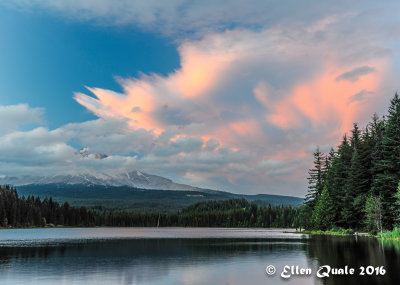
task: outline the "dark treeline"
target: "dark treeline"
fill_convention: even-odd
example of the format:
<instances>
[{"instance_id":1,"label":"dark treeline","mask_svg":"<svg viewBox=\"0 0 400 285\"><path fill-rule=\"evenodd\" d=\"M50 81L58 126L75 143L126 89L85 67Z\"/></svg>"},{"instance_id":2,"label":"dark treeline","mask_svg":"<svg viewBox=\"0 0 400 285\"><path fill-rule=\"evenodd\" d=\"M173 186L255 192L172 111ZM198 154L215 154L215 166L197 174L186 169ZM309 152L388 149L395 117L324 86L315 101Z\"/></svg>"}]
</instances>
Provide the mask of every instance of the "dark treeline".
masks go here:
<instances>
[{"instance_id":1,"label":"dark treeline","mask_svg":"<svg viewBox=\"0 0 400 285\"><path fill-rule=\"evenodd\" d=\"M381 118L374 114L371 121L362 129L355 123L349 136L345 135L337 149L333 149L327 154L322 154L318 148L314 154L314 166L309 171L309 191L306 197L306 203L302 208L302 214L305 218L302 222L306 228L326 230L338 227L343 228L361 229L373 232L382 231L382 228L391 229L400 222L400 128L400 99L397 92L390 103L387 117Z\"/></svg>"},{"instance_id":2,"label":"dark treeline","mask_svg":"<svg viewBox=\"0 0 400 285\"><path fill-rule=\"evenodd\" d=\"M199 202L181 210L175 213L142 213L126 211L107 211L89 210L84 207L73 207L66 202L61 205L50 198L41 199L33 196L19 197L15 188L6 186L0 188L0 226L7 227L39 227L51 225L76 226L126 226L139 227L174 226L199 227L296 227L300 225L299 215L300 211L299 207L285 206L260 206L255 203L251 203L244 199L212 200Z\"/></svg>"},{"instance_id":3,"label":"dark treeline","mask_svg":"<svg viewBox=\"0 0 400 285\"><path fill-rule=\"evenodd\" d=\"M66 202L61 205L50 198L46 198L42 200L38 197L31 196L25 197L26 196L19 197L15 188L14 188L7 185L0 188L0 226L6 227L9 226L13 227L32 226L41 227L49 224L71 226L91 226L96 224L96 216L93 211L89 211L84 207L77 208L71 206Z\"/></svg>"},{"instance_id":4,"label":"dark treeline","mask_svg":"<svg viewBox=\"0 0 400 285\"><path fill-rule=\"evenodd\" d=\"M138 214L132 215L126 212L117 212L109 213L114 219L109 225L115 224L130 226L174 226L197 227L278 227L282 228L286 227L298 227L300 223L299 220L299 207L285 206L271 206L261 207L255 203L251 203L244 199L229 199L216 201L214 200L198 202L192 205L187 207L176 213L170 214ZM136 221L131 218L141 217L140 221Z\"/></svg>"}]
</instances>

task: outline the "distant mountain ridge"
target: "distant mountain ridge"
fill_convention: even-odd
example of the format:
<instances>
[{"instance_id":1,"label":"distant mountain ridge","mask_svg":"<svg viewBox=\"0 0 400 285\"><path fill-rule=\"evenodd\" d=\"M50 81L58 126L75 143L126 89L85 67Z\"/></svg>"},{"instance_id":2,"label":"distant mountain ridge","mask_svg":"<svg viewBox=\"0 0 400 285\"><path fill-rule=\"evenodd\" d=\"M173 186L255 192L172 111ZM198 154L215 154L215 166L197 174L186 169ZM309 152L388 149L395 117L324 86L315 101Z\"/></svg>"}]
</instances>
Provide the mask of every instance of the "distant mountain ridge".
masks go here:
<instances>
[{"instance_id":1,"label":"distant mountain ridge","mask_svg":"<svg viewBox=\"0 0 400 285\"><path fill-rule=\"evenodd\" d=\"M93 185L102 186L112 186L117 187L122 186L126 186L143 189L164 190L198 190L199 188L188 185L176 183L169 179L159 176L145 173L135 170L115 174L101 173L92 174L88 173L73 175L36 176L26 175L18 177L12 176L7 176L0 179L0 185L8 184L16 186L35 185L63 184L70 185L82 185L89 186Z\"/></svg>"},{"instance_id":2,"label":"distant mountain ridge","mask_svg":"<svg viewBox=\"0 0 400 285\"><path fill-rule=\"evenodd\" d=\"M167 210L178 210L199 201L210 200L222 200L236 198L243 198L249 201L258 203L260 205L290 205L297 206L303 203L304 199L296 197L266 194L249 195L243 194L236 194L227 192L212 190L158 190L133 188L128 186L108 186L72 184L55 184L37 185L32 184L17 187L18 194L27 196L30 195L39 196L42 198L51 197L55 200L61 202L67 201L76 206L82 206L113 210L124 209L131 210L150 211L159 210L163 211Z\"/></svg>"},{"instance_id":3,"label":"distant mountain ridge","mask_svg":"<svg viewBox=\"0 0 400 285\"><path fill-rule=\"evenodd\" d=\"M188 185L176 183L169 179L159 176L145 173L135 170L114 174L104 173L69 175L35 176L28 175L17 177L8 176L0 178L0 185L10 184L17 187L18 193L26 196L31 195L43 197L51 197L60 202L67 201L77 206L89 206L105 209L124 209L145 211L154 210L177 210L199 201L208 200L219 200L235 198L244 198L249 201L254 201L266 205L300 205L305 200L297 197L267 194L236 194L228 192L195 187Z\"/></svg>"}]
</instances>

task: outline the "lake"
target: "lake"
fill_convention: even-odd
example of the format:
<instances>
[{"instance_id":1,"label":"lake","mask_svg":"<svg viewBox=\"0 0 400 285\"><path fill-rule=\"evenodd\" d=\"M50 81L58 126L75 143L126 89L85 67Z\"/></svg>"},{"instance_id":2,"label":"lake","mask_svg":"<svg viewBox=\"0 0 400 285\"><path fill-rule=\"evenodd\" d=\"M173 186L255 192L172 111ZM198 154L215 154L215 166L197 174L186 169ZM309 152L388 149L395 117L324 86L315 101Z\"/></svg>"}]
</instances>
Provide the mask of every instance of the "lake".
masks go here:
<instances>
[{"instance_id":1,"label":"lake","mask_svg":"<svg viewBox=\"0 0 400 285\"><path fill-rule=\"evenodd\" d=\"M226 229L204 228L52 228L48 229L14 229L0 230L0 284L86 284L248 284L395 284L400 278L400 242L383 242L374 238L362 237L336 237L300 235L280 229ZM320 278L316 277L319 266L330 265L329 277ZM333 275L332 272L339 273L347 265L347 274L354 267L353 275ZM267 275L266 268L272 264L276 270L275 274ZM285 272L286 279L280 276L286 266L290 266ZM323 267L319 274L327 274L327 267ZM296 273L306 273L311 271L311 275L296 275ZM363 265L365 275L360 276Z\"/></svg>"}]
</instances>

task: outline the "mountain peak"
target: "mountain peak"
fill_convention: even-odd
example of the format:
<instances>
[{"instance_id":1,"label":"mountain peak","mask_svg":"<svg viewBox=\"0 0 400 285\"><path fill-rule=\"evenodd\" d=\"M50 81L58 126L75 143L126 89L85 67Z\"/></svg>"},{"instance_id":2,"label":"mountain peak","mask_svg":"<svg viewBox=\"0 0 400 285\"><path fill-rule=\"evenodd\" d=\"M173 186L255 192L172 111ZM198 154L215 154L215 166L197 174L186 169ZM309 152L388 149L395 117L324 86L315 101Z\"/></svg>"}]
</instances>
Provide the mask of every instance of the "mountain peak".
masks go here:
<instances>
[{"instance_id":1,"label":"mountain peak","mask_svg":"<svg viewBox=\"0 0 400 285\"><path fill-rule=\"evenodd\" d=\"M88 158L103 159L108 157L108 155L101 153L90 153L88 147L84 147L77 151L76 154L80 154L83 158Z\"/></svg>"},{"instance_id":2,"label":"mountain peak","mask_svg":"<svg viewBox=\"0 0 400 285\"><path fill-rule=\"evenodd\" d=\"M17 176L4 176L0 178L0 185L9 184L16 186L29 185L33 184L38 185L56 184L79 185L87 185L114 186L125 186L144 189L165 190L194 190L199 189L188 185L180 184L176 183L169 179L159 176L145 173L135 170L132 170L114 174L100 172L92 173L68 174L59 174L47 176L38 176L24 175L16 177Z\"/></svg>"}]
</instances>

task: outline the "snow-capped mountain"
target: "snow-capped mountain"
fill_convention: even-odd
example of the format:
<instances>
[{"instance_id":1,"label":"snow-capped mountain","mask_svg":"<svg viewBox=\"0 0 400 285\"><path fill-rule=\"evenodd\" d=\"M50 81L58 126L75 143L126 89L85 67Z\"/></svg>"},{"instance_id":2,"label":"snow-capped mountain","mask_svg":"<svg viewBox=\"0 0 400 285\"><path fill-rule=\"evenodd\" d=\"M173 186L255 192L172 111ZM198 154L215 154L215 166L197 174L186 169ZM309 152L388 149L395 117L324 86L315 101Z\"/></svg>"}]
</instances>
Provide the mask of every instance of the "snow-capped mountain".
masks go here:
<instances>
[{"instance_id":1,"label":"snow-capped mountain","mask_svg":"<svg viewBox=\"0 0 400 285\"><path fill-rule=\"evenodd\" d=\"M87 147L83 147L85 148L81 148L76 154L78 154L85 158L92 158L99 159L103 159L108 157L108 155L101 153L89 153L89 148Z\"/></svg>"},{"instance_id":2,"label":"snow-capped mountain","mask_svg":"<svg viewBox=\"0 0 400 285\"><path fill-rule=\"evenodd\" d=\"M126 186L144 189L167 190L198 190L198 188L187 185L175 183L171 180L160 176L144 173L134 170L132 171L128 171L116 174L100 173L90 174L64 175L42 176L32 176L28 175L17 177L7 176L0 178L0 185L8 184L16 186L29 185L35 184L35 185L58 184L79 185L79 184L88 186L92 185L111 186Z\"/></svg>"}]
</instances>

